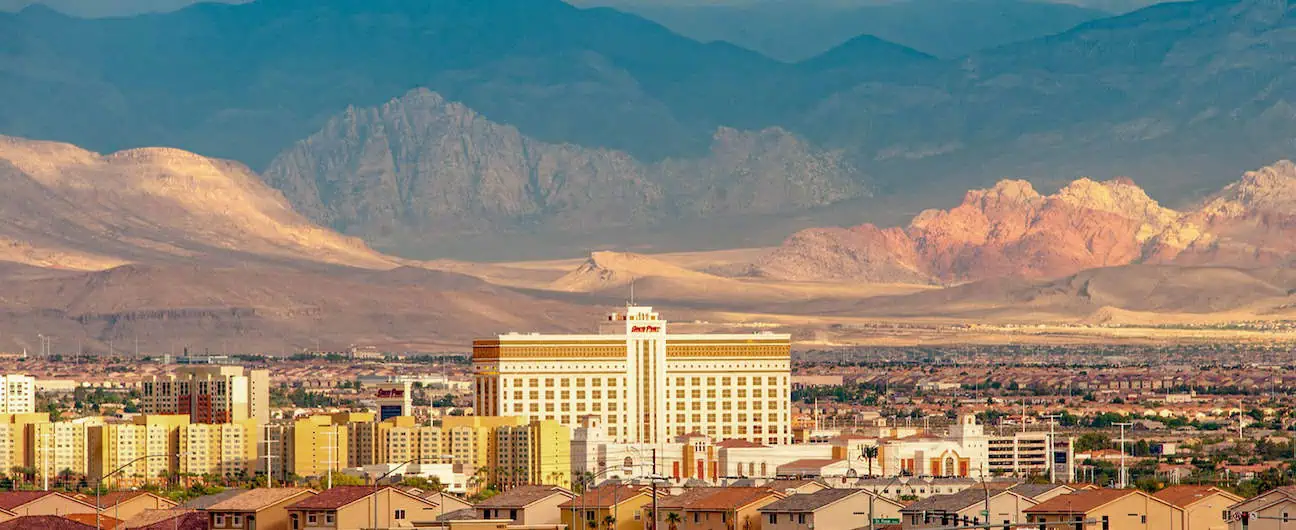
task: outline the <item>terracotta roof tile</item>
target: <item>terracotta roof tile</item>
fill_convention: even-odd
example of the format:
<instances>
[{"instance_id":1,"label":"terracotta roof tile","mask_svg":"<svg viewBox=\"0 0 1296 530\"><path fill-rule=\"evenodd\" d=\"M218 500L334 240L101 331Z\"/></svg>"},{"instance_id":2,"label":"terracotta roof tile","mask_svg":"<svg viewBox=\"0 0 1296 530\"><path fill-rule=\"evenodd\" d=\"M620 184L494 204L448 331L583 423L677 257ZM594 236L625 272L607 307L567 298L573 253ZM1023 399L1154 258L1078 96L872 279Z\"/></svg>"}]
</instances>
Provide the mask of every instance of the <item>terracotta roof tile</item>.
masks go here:
<instances>
[{"instance_id":1,"label":"terracotta roof tile","mask_svg":"<svg viewBox=\"0 0 1296 530\"><path fill-rule=\"evenodd\" d=\"M142 496L155 496L172 505L177 504L167 499L163 498L147 491L138 490L136 491L115 491L106 493L101 496L98 503L102 507L111 507L123 502Z\"/></svg>"},{"instance_id":2,"label":"terracotta roof tile","mask_svg":"<svg viewBox=\"0 0 1296 530\"><path fill-rule=\"evenodd\" d=\"M1236 502L1241 499L1220 489L1212 486L1190 485L1179 485L1167 487L1152 496L1171 504L1183 508L1216 494L1222 494L1232 502Z\"/></svg>"},{"instance_id":3,"label":"terracotta roof tile","mask_svg":"<svg viewBox=\"0 0 1296 530\"><path fill-rule=\"evenodd\" d=\"M84 524L64 517L48 515L41 516L22 516L0 523L0 530L95 530L94 525Z\"/></svg>"},{"instance_id":4,"label":"terracotta roof tile","mask_svg":"<svg viewBox=\"0 0 1296 530\"><path fill-rule=\"evenodd\" d=\"M174 515L147 525L139 526L130 526L134 519L124 528L131 530L209 530L209 518L207 512L192 510L147 510L151 512L170 512Z\"/></svg>"},{"instance_id":5,"label":"terracotta roof tile","mask_svg":"<svg viewBox=\"0 0 1296 530\"><path fill-rule=\"evenodd\" d=\"M574 494L563 488L555 486L539 485L526 485L512 488L491 497L477 504L476 508L521 508L556 494L565 496L569 498L574 498Z\"/></svg>"},{"instance_id":6,"label":"terracotta roof tile","mask_svg":"<svg viewBox=\"0 0 1296 530\"><path fill-rule=\"evenodd\" d=\"M113 530L125 522L105 514L100 514L98 520L98 527L107 530ZM78 514L72 514L62 515L64 517L80 523L92 526L96 526L96 514L92 513L80 513Z\"/></svg>"},{"instance_id":7,"label":"terracotta roof tile","mask_svg":"<svg viewBox=\"0 0 1296 530\"><path fill-rule=\"evenodd\" d=\"M57 495L57 492L45 491L11 491L9 492L0 492L0 509L11 510L24 505L49 495ZM93 511L93 506L89 506L90 510Z\"/></svg>"},{"instance_id":8,"label":"terracotta roof tile","mask_svg":"<svg viewBox=\"0 0 1296 530\"><path fill-rule=\"evenodd\" d=\"M784 496L766 487L703 487L686 490L683 494L659 500L659 509L669 508L700 511L714 511L727 510L747 506L763 498L770 497L776 500Z\"/></svg>"},{"instance_id":9,"label":"terracotta roof tile","mask_svg":"<svg viewBox=\"0 0 1296 530\"><path fill-rule=\"evenodd\" d=\"M125 528L130 529L141 528L145 527L180 516L191 513L202 513L197 510L189 509L148 509L125 521ZM202 517L206 517L205 512Z\"/></svg>"},{"instance_id":10,"label":"terracotta roof tile","mask_svg":"<svg viewBox=\"0 0 1296 530\"><path fill-rule=\"evenodd\" d=\"M212 505L206 509L210 511L254 512L285 501L305 493L314 493L314 491L307 488L256 488L239 494Z\"/></svg>"},{"instance_id":11,"label":"terracotta roof tile","mask_svg":"<svg viewBox=\"0 0 1296 530\"><path fill-rule=\"evenodd\" d=\"M320 492L316 495L304 499L288 506L288 509L308 509L335 510L369 496L376 491L370 486L336 486ZM390 489L389 485L378 490Z\"/></svg>"},{"instance_id":12,"label":"terracotta roof tile","mask_svg":"<svg viewBox=\"0 0 1296 530\"><path fill-rule=\"evenodd\" d=\"M759 512L775 512L784 513L811 512L857 494L867 495L864 490L856 489L826 489L812 493L791 495L762 507Z\"/></svg>"},{"instance_id":13,"label":"terracotta roof tile","mask_svg":"<svg viewBox=\"0 0 1296 530\"><path fill-rule=\"evenodd\" d=\"M585 493L559 505L560 508L584 507L597 508L612 508L614 500L619 504L642 494L648 494L650 489L645 486L609 484L589 489Z\"/></svg>"},{"instance_id":14,"label":"terracotta roof tile","mask_svg":"<svg viewBox=\"0 0 1296 530\"><path fill-rule=\"evenodd\" d=\"M1130 489L1096 489L1092 490L1085 490L1059 496L1039 504L1023 511L1033 513L1086 513L1094 509L1129 495L1136 494L1136 490Z\"/></svg>"}]
</instances>

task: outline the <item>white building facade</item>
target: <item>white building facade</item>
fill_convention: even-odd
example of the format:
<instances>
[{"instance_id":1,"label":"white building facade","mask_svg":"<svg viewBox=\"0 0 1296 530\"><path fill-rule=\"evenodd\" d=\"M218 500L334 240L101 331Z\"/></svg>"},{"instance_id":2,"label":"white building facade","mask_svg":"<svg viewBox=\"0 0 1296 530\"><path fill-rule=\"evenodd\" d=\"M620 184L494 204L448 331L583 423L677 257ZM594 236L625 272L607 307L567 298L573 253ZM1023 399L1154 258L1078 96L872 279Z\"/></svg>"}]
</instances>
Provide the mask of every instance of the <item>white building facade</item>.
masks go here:
<instances>
[{"instance_id":1,"label":"white building facade","mask_svg":"<svg viewBox=\"0 0 1296 530\"><path fill-rule=\"evenodd\" d=\"M474 341L476 409L482 415L525 417L529 420L554 420L575 429L584 417L597 417L614 442L660 444L686 434L699 433L714 439L741 439L769 445L790 444L790 335L767 333L743 334L667 334L667 322L649 307L632 307L609 315L595 335L510 334Z\"/></svg>"},{"instance_id":2,"label":"white building facade","mask_svg":"<svg viewBox=\"0 0 1296 530\"><path fill-rule=\"evenodd\" d=\"M12 414L31 413L35 411L35 397L36 381L34 377L25 375L11 374L7 375L0 375L0 414Z\"/></svg>"}]
</instances>

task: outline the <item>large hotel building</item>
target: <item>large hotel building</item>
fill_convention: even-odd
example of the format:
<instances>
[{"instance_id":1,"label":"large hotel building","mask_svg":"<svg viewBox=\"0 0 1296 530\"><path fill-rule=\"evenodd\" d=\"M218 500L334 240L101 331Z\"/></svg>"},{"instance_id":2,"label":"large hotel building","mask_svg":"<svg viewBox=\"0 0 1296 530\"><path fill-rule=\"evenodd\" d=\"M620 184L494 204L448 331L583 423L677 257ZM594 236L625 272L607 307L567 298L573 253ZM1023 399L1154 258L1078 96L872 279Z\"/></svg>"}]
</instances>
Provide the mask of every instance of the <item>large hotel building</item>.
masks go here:
<instances>
[{"instance_id":1,"label":"large hotel building","mask_svg":"<svg viewBox=\"0 0 1296 530\"><path fill-rule=\"evenodd\" d=\"M554 420L570 427L578 427L583 417L597 417L615 441L630 443L666 443L680 436L699 432L715 439L741 439L763 444L790 444L790 335L764 332L751 334L667 334L667 322L649 307L629 306L625 311L609 314L596 335L507 334L474 341L475 402L479 415L520 416L532 420Z\"/></svg>"}]
</instances>

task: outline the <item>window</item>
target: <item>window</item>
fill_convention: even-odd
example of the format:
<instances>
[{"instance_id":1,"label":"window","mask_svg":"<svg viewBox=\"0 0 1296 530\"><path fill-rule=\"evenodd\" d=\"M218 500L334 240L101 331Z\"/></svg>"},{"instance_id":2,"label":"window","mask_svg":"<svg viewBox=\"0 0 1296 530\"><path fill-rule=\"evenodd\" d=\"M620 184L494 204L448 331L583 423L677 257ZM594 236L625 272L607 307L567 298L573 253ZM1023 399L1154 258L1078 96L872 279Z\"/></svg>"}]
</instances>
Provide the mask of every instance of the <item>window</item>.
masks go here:
<instances>
[{"instance_id":1,"label":"window","mask_svg":"<svg viewBox=\"0 0 1296 530\"><path fill-rule=\"evenodd\" d=\"M231 516L231 525L236 528L242 526L242 516L238 515Z\"/></svg>"},{"instance_id":2,"label":"window","mask_svg":"<svg viewBox=\"0 0 1296 530\"><path fill-rule=\"evenodd\" d=\"M223 514L217 514L214 516L215 526L220 527L225 527L225 519Z\"/></svg>"},{"instance_id":3,"label":"window","mask_svg":"<svg viewBox=\"0 0 1296 530\"><path fill-rule=\"evenodd\" d=\"M701 521L699 512L694 512L693 515L694 523L700 523Z\"/></svg>"},{"instance_id":4,"label":"window","mask_svg":"<svg viewBox=\"0 0 1296 530\"><path fill-rule=\"evenodd\" d=\"M317 515L314 513L309 513L307 516L307 523L311 525L313 525L317 524Z\"/></svg>"},{"instance_id":5,"label":"window","mask_svg":"<svg viewBox=\"0 0 1296 530\"><path fill-rule=\"evenodd\" d=\"M394 518L397 520L404 520L406 517L406 511L402 509L399 509L395 510Z\"/></svg>"},{"instance_id":6,"label":"window","mask_svg":"<svg viewBox=\"0 0 1296 530\"><path fill-rule=\"evenodd\" d=\"M800 524L805 524L806 522L806 515L803 513L799 514L797 514L797 523Z\"/></svg>"},{"instance_id":7,"label":"window","mask_svg":"<svg viewBox=\"0 0 1296 530\"><path fill-rule=\"evenodd\" d=\"M333 525L335 521L335 514L333 513L326 513L325 516L325 523L328 525Z\"/></svg>"},{"instance_id":8,"label":"window","mask_svg":"<svg viewBox=\"0 0 1296 530\"><path fill-rule=\"evenodd\" d=\"M299 530L300 526L299 516L296 512L290 515L291 527L292 530Z\"/></svg>"},{"instance_id":9,"label":"window","mask_svg":"<svg viewBox=\"0 0 1296 530\"><path fill-rule=\"evenodd\" d=\"M769 513L771 514L768 514L768 518L769 524L777 524L777 514L773 513Z\"/></svg>"}]
</instances>

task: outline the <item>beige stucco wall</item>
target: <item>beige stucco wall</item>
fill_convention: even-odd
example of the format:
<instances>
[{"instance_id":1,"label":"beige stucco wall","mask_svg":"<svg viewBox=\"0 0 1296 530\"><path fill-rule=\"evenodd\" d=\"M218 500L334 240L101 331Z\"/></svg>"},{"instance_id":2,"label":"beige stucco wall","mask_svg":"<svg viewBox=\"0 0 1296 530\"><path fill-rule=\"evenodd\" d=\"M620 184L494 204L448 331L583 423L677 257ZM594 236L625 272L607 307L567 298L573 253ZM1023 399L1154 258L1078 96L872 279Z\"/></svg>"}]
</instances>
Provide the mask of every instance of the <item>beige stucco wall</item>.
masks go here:
<instances>
[{"instance_id":1,"label":"beige stucco wall","mask_svg":"<svg viewBox=\"0 0 1296 530\"><path fill-rule=\"evenodd\" d=\"M128 520L132 518L146 510L155 509L167 509L175 506L177 504L170 501L154 495L139 495L113 506L106 507L103 512L105 514L121 520Z\"/></svg>"},{"instance_id":2,"label":"beige stucco wall","mask_svg":"<svg viewBox=\"0 0 1296 530\"><path fill-rule=\"evenodd\" d=\"M1145 495L1129 495L1087 513L1084 518L1094 520L1084 526L1085 530L1102 530L1102 517L1108 516L1112 530L1183 530L1182 510ZM1072 520L1071 516L1035 516L1031 522L1055 522ZM1141 519L1146 514L1146 520Z\"/></svg>"},{"instance_id":3,"label":"beige stucco wall","mask_svg":"<svg viewBox=\"0 0 1296 530\"><path fill-rule=\"evenodd\" d=\"M1254 511L1262 517L1274 517L1279 519L1252 519L1247 526L1247 530L1290 530L1296 527L1296 501L1284 500L1270 507ZM1236 521L1229 523L1228 530L1242 530L1241 522ZM1281 519L1285 513L1291 518L1285 524Z\"/></svg>"},{"instance_id":4,"label":"beige stucco wall","mask_svg":"<svg viewBox=\"0 0 1296 530\"><path fill-rule=\"evenodd\" d=\"M519 514L522 520L517 523L524 525L549 525L560 524L562 521L559 505L566 502L571 499L564 495L550 495L550 496L527 507Z\"/></svg>"},{"instance_id":5,"label":"beige stucco wall","mask_svg":"<svg viewBox=\"0 0 1296 530\"><path fill-rule=\"evenodd\" d=\"M1224 530L1228 528L1228 523L1224 518L1223 514L1232 505L1237 503L1238 499L1229 497L1216 493L1194 503L1186 508L1183 513L1184 525L1184 530ZM1288 524L1296 525L1296 521Z\"/></svg>"}]
</instances>

